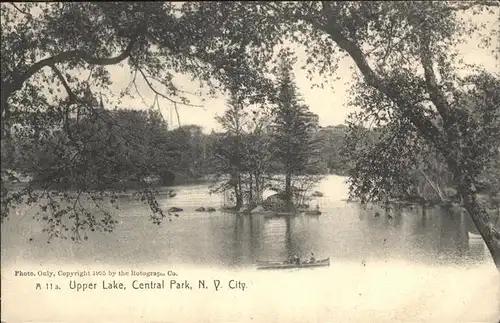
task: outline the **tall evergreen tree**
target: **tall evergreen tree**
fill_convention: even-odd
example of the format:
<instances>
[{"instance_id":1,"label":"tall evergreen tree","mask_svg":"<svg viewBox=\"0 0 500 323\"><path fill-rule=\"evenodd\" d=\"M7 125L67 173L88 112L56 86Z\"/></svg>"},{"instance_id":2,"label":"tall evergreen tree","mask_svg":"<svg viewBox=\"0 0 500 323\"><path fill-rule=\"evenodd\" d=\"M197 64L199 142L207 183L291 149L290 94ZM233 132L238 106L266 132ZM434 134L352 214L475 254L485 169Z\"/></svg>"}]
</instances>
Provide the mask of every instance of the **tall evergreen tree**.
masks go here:
<instances>
[{"instance_id":1,"label":"tall evergreen tree","mask_svg":"<svg viewBox=\"0 0 500 323\"><path fill-rule=\"evenodd\" d=\"M292 69L292 65L285 60L282 60L279 72L277 86L277 93L274 111L275 118L273 128L274 135L273 148L275 158L282 164L285 178L284 200L288 211L293 210L293 205L294 191L292 183L294 178L298 175L304 175L311 172L313 164L315 160L316 151L315 142L312 140L314 123L309 121L311 114L307 106L302 103L293 78Z\"/></svg>"}]
</instances>

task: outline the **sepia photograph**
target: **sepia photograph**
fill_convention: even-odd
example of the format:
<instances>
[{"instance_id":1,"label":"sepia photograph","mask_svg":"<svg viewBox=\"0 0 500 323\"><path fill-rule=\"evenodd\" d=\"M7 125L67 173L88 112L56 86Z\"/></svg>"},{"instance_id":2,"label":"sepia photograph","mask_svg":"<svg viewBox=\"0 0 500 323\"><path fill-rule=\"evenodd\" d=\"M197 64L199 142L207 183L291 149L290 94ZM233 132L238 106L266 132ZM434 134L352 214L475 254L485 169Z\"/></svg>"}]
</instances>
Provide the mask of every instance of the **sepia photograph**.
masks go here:
<instances>
[{"instance_id":1,"label":"sepia photograph","mask_svg":"<svg viewBox=\"0 0 500 323\"><path fill-rule=\"evenodd\" d=\"M473 0L469 1L283 1L1 2L1 323L97 322L152 323L341 322L500 323L500 1Z\"/></svg>"}]
</instances>

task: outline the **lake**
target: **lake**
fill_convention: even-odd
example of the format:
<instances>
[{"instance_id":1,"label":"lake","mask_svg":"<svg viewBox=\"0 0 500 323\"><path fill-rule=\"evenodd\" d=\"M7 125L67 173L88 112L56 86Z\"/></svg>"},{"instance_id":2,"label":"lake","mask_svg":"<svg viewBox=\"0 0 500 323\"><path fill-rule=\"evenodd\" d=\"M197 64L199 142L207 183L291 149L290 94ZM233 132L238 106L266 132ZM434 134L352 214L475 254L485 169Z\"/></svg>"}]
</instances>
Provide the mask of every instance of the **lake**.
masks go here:
<instances>
[{"instance_id":1,"label":"lake","mask_svg":"<svg viewBox=\"0 0 500 323\"><path fill-rule=\"evenodd\" d=\"M321 216L307 216L268 218L262 215L244 216L221 212L205 213L193 211L200 206L221 208L221 196L209 194L207 185L175 186L175 198L159 198L163 207L177 206L185 210L159 226L150 222L147 207L126 197L122 198L120 210L114 210L118 223L113 233L93 233L86 242L51 241L48 245L40 224L32 219L33 210L19 209L2 227L2 319L6 321L137 322L311 322L497 322L500 317L500 286L499 275L482 240L468 238L468 231L473 230L471 221L466 213L419 209L392 211L390 218L376 206L363 207L346 201L348 189L343 177L327 176L316 189L325 194L310 203L312 208L319 204ZM220 280L225 288L220 290L125 290L76 292L67 289L67 279L58 276L50 279L50 283L61 284L62 290L33 290L36 283L48 281L43 277L21 277L13 275L15 270L61 270L132 270L174 272L178 276L164 278L197 282ZM331 257L331 266L326 268L274 271L255 271L255 261L284 259L294 254L308 258L312 251L317 258ZM130 284L132 277L120 277L126 284ZM236 288L238 282L245 283L246 289ZM101 277L86 277L90 280L100 281Z\"/></svg>"}]
</instances>

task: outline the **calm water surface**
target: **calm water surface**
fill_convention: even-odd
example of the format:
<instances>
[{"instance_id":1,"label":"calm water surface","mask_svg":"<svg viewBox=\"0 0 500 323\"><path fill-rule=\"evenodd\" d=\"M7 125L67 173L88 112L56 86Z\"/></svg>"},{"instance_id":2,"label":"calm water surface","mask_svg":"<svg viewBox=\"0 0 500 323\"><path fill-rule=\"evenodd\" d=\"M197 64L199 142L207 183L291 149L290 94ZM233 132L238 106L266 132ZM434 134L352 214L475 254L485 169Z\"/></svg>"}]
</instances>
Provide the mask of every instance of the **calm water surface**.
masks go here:
<instances>
[{"instance_id":1,"label":"calm water surface","mask_svg":"<svg viewBox=\"0 0 500 323\"><path fill-rule=\"evenodd\" d=\"M193 211L200 206L220 208L222 197L208 194L207 185L176 187L177 196L160 202L165 207L175 206L183 208L177 217L156 227L148 218L148 208L138 202L123 198L120 210L114 211L119 223L112 234L94 233L88 241L79 244L57 241L47 244L42 229L31 217L33 210L21 209L2 228L2 310L11 321L33 319L79 321L121 321L147 322L182 321L225 322L261 321L270 322L312 321L319 322L405 322L409 321L438 322L495 322L500 314L500 303L498 274L482 241L468 239L471 222L467 214L456 212L405 210L391 212L392 220L376 207L361 208L357 203L346 203L347 187L342 177L328 176L317 189L325 195L310 202L312 207L319 205L322 212L320 216L299 216L291 218L268 218L264 216L239 216L222 212L202 213ZM175 269L191 279L201 279L200 275L210 277L237 277L252 287L239 295L227 292L211 294L203 293L178 294L174 302L169 295L168 305L152 294L138 301L129 292L115 293L110 307L110 294L77 295L68 296L61 315L47 309L56 309L62 298L49 292L41 299L29 293L28 280L12 276L14 268L60 268L53 266L111 268L132 268L146 270ZM256 260L283 259L295 253L307 258L312 250L317 258L331 257L331 268L274 272L256 272L254 266ZM17 302L32 298L35 305L32 316ZM137 309L133 315L126 306ZM27 286L22 292L15 286ZM378 211L381 217L373 216Z\"/></svg>"},{"instance_id":2,"label":"calm water surface","mask_svg":"<svg viewBox=\"0 0 500 323\"><path fill-rule=\"evenodd\" d=\"M416 263L429 264L443 263L468 265L488 262L490 257L482 241L469 241L467 233L470 223L467 213L447 213L437 210L427 211L424 215L420 209L396 211L391 212L392 220L376 207L361 208L357 203L346 203L347 190L342 177L330 176L318 188L325 196L311 201L311 206L319 205L323 214L319 216L298 216L293 218L256 216L238 216L224 212L202 213L193 211L200 206L220 208L221 196L208 194L206 185L177 187L177 197L159 200L164 207L176 206L184 209L176 218L159 226L150 223L147 207L131 199L123 198L120 210L113 211L119 222L113 234L92 234L88 242L73 244L57 241L46 244L46 236L41 233L41 227L31 219L32 210L21 209L16 215L22 222L8 221L2 230L2 254L6 260L41 260L94 261L108 264L139 263L197 264L222 267L251 266L256 260L283 259L293 254L308 257L312 250L318 257L330 257L334 260L359 262L372 260L398 259ZM377 212L381 214L378 218L373 215Z\"/></svg>"}]
</instances>

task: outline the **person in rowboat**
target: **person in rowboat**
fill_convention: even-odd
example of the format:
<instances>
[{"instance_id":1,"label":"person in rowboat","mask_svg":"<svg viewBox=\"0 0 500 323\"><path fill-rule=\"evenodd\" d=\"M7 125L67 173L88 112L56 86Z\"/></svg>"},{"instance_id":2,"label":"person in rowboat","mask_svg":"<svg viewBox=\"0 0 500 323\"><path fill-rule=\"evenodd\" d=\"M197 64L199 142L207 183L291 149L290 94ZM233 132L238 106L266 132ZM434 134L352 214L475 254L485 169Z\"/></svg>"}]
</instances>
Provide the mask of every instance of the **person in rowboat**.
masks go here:
<instances>
[{"instance_id":1,"label":"person in rowboat","mask_svg":"<svg viewBox=\"0 0 500 323\"><path fill-rule=\"evenodd\" d=\"M287 264L293 264L297 263L297 258L298 258L295 254L290 256L289 257L284 263Z\"/></svg>"},{"instance_id":2,"label":"person in rowboat","mask_svg":"<svg viewBox=\"0 0 500 323\"><path fill-rule=\"evenodd\" d=\"M288 262L289 264L293 264L300 265L300 258L295 254L289 258Z\"/></svg>"},{"instance_id":3,"label":"person in rowboat","mask_svg":"<svg viewBox=\"0 0 500 323\"><path fill-rule=\"evenodd\" d=\"M311 252L311 258L309 259L309 263L315 263L316 261L315 256L314 258L314 254L315 253Z\"/></svg>"}]
</instances>

